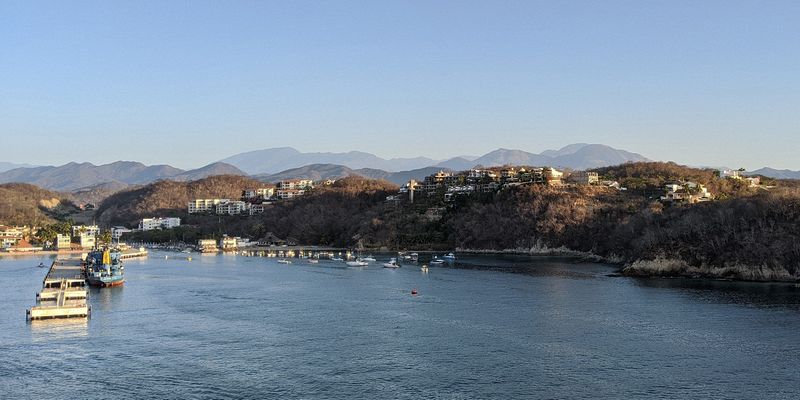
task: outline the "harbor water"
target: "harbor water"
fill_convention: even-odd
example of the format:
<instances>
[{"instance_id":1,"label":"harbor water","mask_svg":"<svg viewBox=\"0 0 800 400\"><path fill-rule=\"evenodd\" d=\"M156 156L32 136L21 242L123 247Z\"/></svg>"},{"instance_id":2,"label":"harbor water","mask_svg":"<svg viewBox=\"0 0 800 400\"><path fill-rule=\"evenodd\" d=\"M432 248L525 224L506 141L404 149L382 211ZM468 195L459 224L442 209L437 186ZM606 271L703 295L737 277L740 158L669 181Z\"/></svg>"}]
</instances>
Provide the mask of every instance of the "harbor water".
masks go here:
<instances>
[{"instance_id":1,"label":"harbor water","mask_svg":"<svg viewBox=\"0 0 800 400\"><path fill-rule=\"evenodd\" d=\"M562 259L515 256L461 256L455 266L432 266L426 274L412 263L395 270L379 267L389 254L364 269L333 262L280 264L273 258L151 252L150 258L125 260L126 282L122 287L90 290L91 319L26 322L25 309L31 306L46 269L35 267L47 257L0 258L0 398L19 399L61 398L234 399L378 399L641 398L765 398L788 399L800 397L800 289L790 284L766 284L677 279L637 279L614 276L615 266Z\"/></svg>"}]
</instances>

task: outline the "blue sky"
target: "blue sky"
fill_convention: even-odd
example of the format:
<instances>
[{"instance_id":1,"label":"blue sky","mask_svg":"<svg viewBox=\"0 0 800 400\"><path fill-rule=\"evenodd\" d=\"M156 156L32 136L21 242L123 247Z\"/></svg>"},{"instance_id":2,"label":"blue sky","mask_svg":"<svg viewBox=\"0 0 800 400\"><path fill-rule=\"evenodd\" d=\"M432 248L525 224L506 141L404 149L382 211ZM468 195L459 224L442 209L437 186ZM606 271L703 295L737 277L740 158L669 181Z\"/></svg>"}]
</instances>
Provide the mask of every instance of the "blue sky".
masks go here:
<instances>
[{"instance_id":1,"label":"blue sky","mask_svg":"<svg viewBox=\"0 0 800 400\"><path fill-rule=\"evenodd\" d=\"M656 158L690 164L800 169L800 2L796 1L311 1L140 1L5 1L0 3L0 161L58 164L74 160L101 163L122 159L194 168L239 152L268 147L292 146L303 151L368 151L385 157L425 155L434 158L483 153L502 146L536 152L576 142L603 143Z\"/></svg>"}]
</instances>

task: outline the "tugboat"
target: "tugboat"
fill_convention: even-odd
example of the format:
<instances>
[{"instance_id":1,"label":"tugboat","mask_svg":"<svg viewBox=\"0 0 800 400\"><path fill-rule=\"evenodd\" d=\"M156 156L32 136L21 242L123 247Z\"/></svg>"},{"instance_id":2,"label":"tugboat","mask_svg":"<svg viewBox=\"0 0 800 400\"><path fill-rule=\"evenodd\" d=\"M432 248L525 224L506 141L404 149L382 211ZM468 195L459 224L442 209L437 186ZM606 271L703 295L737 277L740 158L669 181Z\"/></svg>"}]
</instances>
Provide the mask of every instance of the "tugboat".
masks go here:
<instances>
[{"instance_id":1,"label":"tugboat","mask_svg":"<svg viewBox=\"0 0 800 400\"><path fill-rule=\"evenodd\" d=\"M124 267L120 258L121 253L117 250L112 250L107 249L92 251L87 255L85 272L87 281L91 286L102 287L110 287L124 284Z\"/></svg>"}]
</instances>

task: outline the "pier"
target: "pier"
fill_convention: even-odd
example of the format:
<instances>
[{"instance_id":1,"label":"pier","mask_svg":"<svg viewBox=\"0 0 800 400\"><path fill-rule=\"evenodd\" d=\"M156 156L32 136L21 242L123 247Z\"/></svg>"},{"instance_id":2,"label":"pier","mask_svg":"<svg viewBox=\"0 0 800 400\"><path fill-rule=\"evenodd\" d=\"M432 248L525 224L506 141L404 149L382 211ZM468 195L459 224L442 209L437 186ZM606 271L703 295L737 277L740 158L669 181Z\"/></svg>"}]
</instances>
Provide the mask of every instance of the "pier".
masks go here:
<instances>
[{"instance_id":1,"label":"pier","mask_svg":"<svg viewBox=\"0 0 800 400\"><path fill-rule=\"evenodd\" d=\"M140 247L138 250L132 249L125 250L120 253L120 259L125 260L123 259L139 258L143 258L148 256L148 251L144 247Z\"/></svg>"},{"instance_id":2,"label":"pier","mask_svg":"<svg viewBox=\"0 0 800 400\"><path fill-rule=\"evenodd\" d=\"M42 283L42 289L36 296L36 305L27 310L27 319L34 320L60 318L87 317L90 313L90 308L87 303L88 290L87 290L83 264L81 259L69 258L71 259L56 259L52 264Z\"/></svg>"}]
</instances>

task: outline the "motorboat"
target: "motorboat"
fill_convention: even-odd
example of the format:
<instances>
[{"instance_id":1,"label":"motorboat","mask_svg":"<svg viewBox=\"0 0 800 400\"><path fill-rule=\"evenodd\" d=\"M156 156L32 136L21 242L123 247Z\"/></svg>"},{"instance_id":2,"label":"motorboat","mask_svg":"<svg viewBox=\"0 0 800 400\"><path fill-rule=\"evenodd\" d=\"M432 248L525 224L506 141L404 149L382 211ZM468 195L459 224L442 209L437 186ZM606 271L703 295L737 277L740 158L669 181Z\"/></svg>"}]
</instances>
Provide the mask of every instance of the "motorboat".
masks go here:
<instances>
[{"instance_id":1,"label":"motorboat","mask_svg":"<svg viewBox=\"0 0 800 400\"><path fill-rule=\"evenodd\" d=\"M292 262L290 260L284 259L279 259L277 262L280 264L291 264Z\"/></svg>"},{"instance_id":2,"label":"motorboat","mask_svg":"<svg viewBox=\"0 0 800 400\"><path fill-rule=\"evenodd\" d=\"M444 264L444 260L441 259L434 255L429 264L434 265L439 265Z\"/></svg>"},{"instance_id":3,"label":"motorboat","mask_svg":"<svg viewBox=\"0 0 800 400\"><path fill-rule=\"evenodd\" d=\"M355 259L357 260L348 261L345 263L349 266L354 267L364 267L369 265L369 263L360 259Z\"/></svg>"},{"instance_id":4,"label":"motorboat","mask_svg":"<svg viewBox=\"0 0 800 400\"><path fill-rule=\"evenodd\" d=\"M369 262L374 262L377 260L371 255L369 255L369 256L361 258L362 261Z\"/></svg>"},{"instance_id":5,"label":"motorboat","mask_svg":"<svg viewBox=\"0 0 800 400\"><path fill-rule=\"evenodd\" d=\"M318 264L319 262L319 260L317 259L308 259L308 262L312 264Z\"/></svg>"},{"instance_id":6,"label":"motorboat","mask_svg":"<svg viewBox=\"0 0 800 400\"><path fill-rule=\"evenodd\" d=\"M343 258L339 257L334 257L330 259L332 260L330 261L340 261L338 262L344 261Z\"/></svg>"},{"instance_id":7,"label":"motorboat","mask_svg":"<svg viewBox=\"0 0 800 400\"><path fill-rule=\"evenodd\" d=\"M389 262L383 264L383 267L385 268L389 268L393 269L401 267L400 266L397 262L396 258L391 258Z\"/></svg>"},{"instance_id":8,"label":"motorboat","mask_svg":"<svg viewBox=\"0 0 800 400\"><path fill-rule=\"evenodd\" d=\"M451 262L456 260L456 256L451 252L444 256L443 255L443 259L446 261L450 261Z\"/></svg>"}]
</instances>

